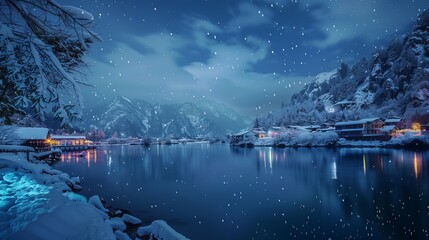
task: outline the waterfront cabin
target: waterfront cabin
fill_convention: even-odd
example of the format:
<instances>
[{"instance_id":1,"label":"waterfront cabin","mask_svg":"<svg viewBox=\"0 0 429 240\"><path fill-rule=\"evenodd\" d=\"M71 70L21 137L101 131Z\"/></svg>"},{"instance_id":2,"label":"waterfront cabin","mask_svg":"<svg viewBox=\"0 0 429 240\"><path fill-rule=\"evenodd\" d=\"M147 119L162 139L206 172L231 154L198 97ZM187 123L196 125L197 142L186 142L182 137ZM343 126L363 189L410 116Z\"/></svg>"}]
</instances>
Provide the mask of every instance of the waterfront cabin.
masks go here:
<instances>
[{"instance_id":1,"label":"waterfront cabin","mask_svg":"<svg viewBox=\"0 0 429 240\"><path fill-rule=\"evenodd\" d=\"M259 137L258 133L257 133L258 131L246 129L247 130L242 130L241 132L234 134L231 137L230 144L235 145L244 145L250 143L251 143Z\"/></svg>"},{"instance_id":2,"label":"waterfront cabin","mask_svg":"<svg viewBox=\"0 0 429 240\"><path fill-rule=\"evenodd\" d=\"M335 130L340 138L344 138L348 140L377 140L381 141L390 139L390 134L387 133L389 129L383 129L384 125L384 121L380 118L366 118L368 119L355 120L357 121L337 122L335 125Z\"/></svg>"},{"instance_id":3,"label":"waterfront cabin","mask_svg":"<svg viewBox=\"0 0 429 240\"><path fill-rule=\"evenodd\" d=\"M275 127L270 127L268 130L267 135L268 137L275 138L280 136L287 131L286 130L284 127L277 127L273 126Z\"/></svg>"},{"instance_id":4,"label":"waterfront cabin","mask_svg":"<svg viewBox=\"0 0 429 240\"><path fill-rule=\"evenodd\" d=\"M34 127L17 127L15 130L16 136L18 140L22 142L21 145L26 146L32 147L37 151L44 148L49 147L49 136L50 138L49 130L48 128Z\"/></svg>"},{"instance_id":5,"label":"waterfront cabin","mask_svg":"<svg viewBox=\"0 0 429 240\"><path fill-rule=\"evenodd\" d=\"M253 131L257 138L264 138L268 135L267 134L262 128L255 128L251 131Z\"/></svg>"},{"instance_id":6,"label":"waterfront cabin","mask_svg":"<svg viewBox=\"0 0 429 240\"><path fill-rule=\"evenodd\" d=\"M85 150L93 148L93 145L90 145L91 141L88 141L85 136L86 135L51 135L51 137L50 142L52 147L58 148L64 151L65 151Z\"/></svg>"}]
</instances>

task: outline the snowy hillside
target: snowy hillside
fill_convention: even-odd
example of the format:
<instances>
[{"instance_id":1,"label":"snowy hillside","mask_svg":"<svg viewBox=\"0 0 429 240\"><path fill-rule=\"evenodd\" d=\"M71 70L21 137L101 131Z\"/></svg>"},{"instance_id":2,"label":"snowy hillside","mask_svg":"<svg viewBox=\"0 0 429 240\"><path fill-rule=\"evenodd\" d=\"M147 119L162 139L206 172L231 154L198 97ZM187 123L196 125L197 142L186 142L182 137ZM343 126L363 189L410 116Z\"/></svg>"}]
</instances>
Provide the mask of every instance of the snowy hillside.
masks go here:
<instances>
[{"instance_id":1,"label":"snowy hillside","mask_svg":"<svg viewBox=\"0 0 429 240\"><path fill-rule=\"evenodd\" d=\"M429 122L429 10L425 10L418 19L412 32L400 39L393 40L383 49L376 51L368 58L363 58L350 67L344 63L336 70L332 72L320 74L300 92L292 96L291 105L260 119L260 124L265 126L287 124L308 124L339 120L351 120L366 117L378 116L383 117L400 116L405 118L408 124L415 120L422 122Z\"/></svg>"},{"instance_id":2,"label":"snowy hillside","mask_svg":"<svg viewBox=\"0 0 429 240\"><path fill-rule=\"evenodd\" d=\"M99 106L89 114L99 116L86 121L85 126L94 125L105 130L108 136L116 132L128 136L139 136L166 137L170 136L179 137L195 137L199 135L204 136L208 134L214 136L223 136L227 133L233 131L243 128L246 124L241 116L234 111L224 106L220 106L213 103L199 103L198 106L192 103L176 104L153 105L142 100L133 100L123 97L116 97L110 104L103 106Z\"/></svg>"}]
</instances>

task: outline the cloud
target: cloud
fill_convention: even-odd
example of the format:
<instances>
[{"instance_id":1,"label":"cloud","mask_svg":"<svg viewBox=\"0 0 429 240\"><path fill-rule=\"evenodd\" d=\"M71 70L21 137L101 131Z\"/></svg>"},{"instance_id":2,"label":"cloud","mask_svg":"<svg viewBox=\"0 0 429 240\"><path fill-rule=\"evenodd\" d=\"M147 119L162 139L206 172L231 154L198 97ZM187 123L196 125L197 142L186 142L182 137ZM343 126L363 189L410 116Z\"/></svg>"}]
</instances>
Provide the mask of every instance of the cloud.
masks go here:
<instances>
[{"instance_id":1,"label":"cloud","mask_svg":"<svg viewBox=\"0 0 429 240\"><path fill-rule=\"evenodd\" d=\"M294 12L299 12L302 17L298 17L288 18L288 21L294 21L294 25L302 25L307 33L317 33L314 38L308 38L304 41L309 45L321 48L333 47L339 43L357 38L364 39L369 43L373 43L381 38L392 35L397 32L401 32L408 26L409 22L416 18L416 10L420 8L425 9L427 4L422 1L415 1L412 5L406 1L393 0L391 1L383 1L361 0L353 4L342 1L330 1L323 2L319 0L302 0L294 2L284 1L280 3L285 9L290 10L286 13L294 15ZM306 27L305 22L311 23Z\"/></svg>"},{"instance_id":2,"label":"cloud","mask_svg":"<svg viewBox=\"0 0 429 240\"><path fill-rule=\"evenodd\" d=\"M250 27L255 27L271 23L273 14L268 9L262 8L250 3L246 2L238 4L238 13L232 12L233 17L228 24L228 31L240 31L245 28Z\"/></svg>"},{"instance_id":3,"label":"cloud","mask_svg":"<svg viewBox=\"0 0 429 240\"><path fill-rule=\"evenodd\" d=\"M298 90L300 82L305 82L304 78L296 78L295 85L287 76L256 72L257 65L266 60L270 46L268 42L255 36L249 36L242 40L238 40L231 36L225 42L215 38L215 34L223 35L226 31L208 21L198 18L186 18L189 28L187 33L179 34L171 34L166 32L150 34L139 37L130 36L129 41L116 44L113 51L104 55L107 62L98 62L94 60L91 77L96 81L98 86L97 93L102 92L109 96L116 95L122 95L132 98L144 99L151 102L166 103L179 103L188 101L195 102L207 100L226 103L242 114L249 116L262 115L279 106L281 102L290 99L291 89ZM196 51L208 53L197 57L192 53ZM186 64L181 63L183 58L187 59Z\"/></svg>"}]
</instances>

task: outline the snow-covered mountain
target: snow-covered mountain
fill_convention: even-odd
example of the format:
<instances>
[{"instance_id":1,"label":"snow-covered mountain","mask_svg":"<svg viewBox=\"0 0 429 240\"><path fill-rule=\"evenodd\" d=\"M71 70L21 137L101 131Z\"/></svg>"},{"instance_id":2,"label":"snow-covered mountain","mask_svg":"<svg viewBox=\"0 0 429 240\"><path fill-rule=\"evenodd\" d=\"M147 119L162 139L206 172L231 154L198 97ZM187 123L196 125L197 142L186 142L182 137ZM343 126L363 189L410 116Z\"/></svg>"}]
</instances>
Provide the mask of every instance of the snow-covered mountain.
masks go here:
<instances>
[{"instance_id":1,"label":"snow-covered mountain","mask_svg":"<svg viewBox=\"0 0 429 240\"><path fill-rule=\"evenodd\" d=\"M128 136L141 136L166 137L170 136L179 137L195 137L199 135L223 136L232 131L236 131L246 126L245 119L231 109L219 104L204 102L197 105L192 103L153 105L143 100L131 100L125 97L115 97L111 103L92 109L90 114L96 116L86 122L86 126L94 125L100 128L103 128L108 136L116 132Z\"/></svg>"},{"instance_id":2,"label":"snow-covered mountain","mask_svg":"<svg viewBox=\"0 0 429 240\"><path fill-rule=\"evenodd\" d=\"M416 120L422 122L429 122L429 9L420 15L412 32L399 39L393 40L383 49L376 51L368 58L363 58L351 67L344 63L337 69L327 73L321 73L300 92L292 96L290 105L261 119L259 123L265 126L287 124L306 124L321 123L331 120L349 120L372 116L381 117L401 116L409 122Z\"/></svg>"}]
</instances>

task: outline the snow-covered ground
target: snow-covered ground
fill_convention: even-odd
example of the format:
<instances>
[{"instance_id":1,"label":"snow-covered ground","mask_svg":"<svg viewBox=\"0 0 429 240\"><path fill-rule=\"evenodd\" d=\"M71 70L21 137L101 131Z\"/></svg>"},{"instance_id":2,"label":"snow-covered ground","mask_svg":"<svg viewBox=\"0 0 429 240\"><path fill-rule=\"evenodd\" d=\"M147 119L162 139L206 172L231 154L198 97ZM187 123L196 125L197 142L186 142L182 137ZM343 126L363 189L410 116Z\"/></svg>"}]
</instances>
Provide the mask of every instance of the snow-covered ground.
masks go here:
<instances>
[{"instance_id":1,"label":"snow-covered ground","mask_svg":"<svg viewBox=\"0 0 429 240\"><path fill-rule=\"evenodd\" d=\"M269 137L250 139L244 141L241 143L250 143L254 146L266 146L289 147L324 147L328 146L345 147L364 147L407 148L429 148L429 135L413 134L406 134L397 136L388 141L351 141L340 138L338 136L334 131L320 132L299 131L295 129L288 129L277 137ZM240 142L236 145L240 146ZM246 146L248 145L242 144Z\"/></svg>"},{"instance_id":2,"label":"snow-covered ground","mask_svg":"<svg viewBox=\"0 0 429 240\"><path fill-rule=\"evenodd\" d=\"M107 210L98 196L93 196L88 200L83 196L72 192L81 188L79 178L72 178L67 174L54 169L43 162L34 160L27 161L25 153L10 153L0 152L0 239L34 239L38 240L65 239L107 240L112 239L130 239L126 232L127 226L141 226L141 220L131 215L118 213L112 214ZM146 227L140 227L136 234L151 236L161 239L187 239L175 231L163 221L155 222Z\"/></svg>"}]
</instances>

